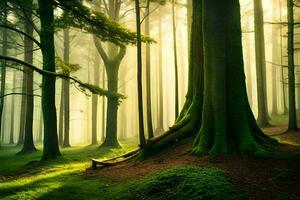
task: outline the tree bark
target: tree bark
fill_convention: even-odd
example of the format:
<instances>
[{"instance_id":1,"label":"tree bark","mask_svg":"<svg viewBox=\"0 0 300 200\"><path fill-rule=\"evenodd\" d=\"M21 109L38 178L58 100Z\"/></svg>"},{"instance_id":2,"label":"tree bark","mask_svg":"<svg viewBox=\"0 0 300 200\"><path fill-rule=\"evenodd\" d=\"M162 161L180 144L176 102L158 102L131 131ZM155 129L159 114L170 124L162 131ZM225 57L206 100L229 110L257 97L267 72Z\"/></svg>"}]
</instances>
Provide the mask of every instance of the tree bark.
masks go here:
<instances>
[{"instance_id":1,"label":"tree bark","mask_svg":"<svg viewBox=\"0 0 300 200\"><path fill-rule=\"evenodd\" d=\"M178 73L178 67L177 50L177 44L176 21L175 4L175 0L172 0L172 21L173 27L172 25L173 31L173 40L174 56L174 60L175 78L175 118L176 120L179 114L179 98Z\"/></svg>"},{"instance_id":2,"label":"tree bark","mask_svg":"<svg viewBox=\"0 0 300 200\"><path fill-rule=\"evenodd\" d=\"M151 96L152 98L151 91L151 47L149 43L147 43L146 46L146 89L147 107L147 121L148 137L151 138L153 137L153 133L152 114L152 103ZM145 35L150 35L150 0L148 2L148 4L146 9L145 18Z\"/></svg>"},{"instance_id":3,"label":"tree bark","mask_svg":"<svg viewBox=\"0 0 300 200\"><path fill-rule=\"evenodd\" d=\"M278 111L277 104L278 104L277 99L277 86L278 82L277 77L277 68L279 68L275 65L272 65L272 114L275 115L279 112ZM272 28L272 62L277 64L278 63L279 63L277 59L278 57L278 52L277 50L279 45L278 44L278 26L274 24ZM273 13L272 11L273 17L272 15L273 21L274 22L276 22L277 18L277 12L276 3L274 2L272 2L272 7Z\"/></svg>"},{"instance_id":4,"label":"tree bark","mask_svg":"<svg viewBox=\"0 0 300 200\"><path fill-rule=\"evenodd\" d=\"M254 0L254 11L255 33L255 44L256 64L257 86L258 108L258 116L257 121L259 126L261 127L265 127L270 126L269 121L268 108L267 104L266 83L266 69L265 50L264 27L264 21L262 4L262 0Z\"/></svg>"},{"instance_id":5,"label":"tree bark","mask_svg":"<svg viewBox=\"0 0 300 200\"><path fill-rule=\"evenodd\" d=\"M146 142L144 130L144 118L143 113L144 115L143 106L143 97L142 78L142 48L141 35L140 8L140 4L139 0L135 0L136 20L137 41L137 78L138 98L138 109L139 131L139 135L140 147L143 148L146 146Z\"/></svg>"},{"instance_id":6,"label":"tree bark","mask_svg":"<svg viewBox=\"0 0 300 200\"><path fill-rule=\"evenodd\" d=\"M288 56L288 84L289 90L288 89L289 98L289 114L288 131L294 131L298 129L297 126L296 108L295 95L295 74L294 53L294 11L293 0L287 0L287 8L288 28L288 42L287 46Z\"/></svg>"},{"instance_id":7,"label":"tree bark","mask_svg":"<svg viewBox=\"0 0 300 200\"><path fill-rule=\"evenodd\" d=\"M0 94L2 97L5 93L6 77L6 62L4 59L1 64L1 83ZM3 116L4 102L4 98L1 98L0 101L0 149L1 147L1 137L5 135L4 134L2 131L3 125ZM3 29L2 44L2 55L6 56L7 54L8 34L6 29ZM4 0L3 5L3 17L2 19L4 24L8 23L7 22L7 13L8 15L7 6L7 0Z\"/></svg>"},{"instance_id":8,"label":"tree bark","mask_svg":"<svg viewBox=\"0 0 300 200\"><path fill-rule=\"evenodd\" d=\"M55 103L55 77L51 76L46 76L44 75L42 79L42 104L44 124L44 144L42 160L47 160L61 155L59 149L57 134L57 121ZM43 69L51 72L55 72L55 59L54 36L54 25L53 0L38 0L39 7L40 13L41 29L41 33L40 37L41 45L43 56Z\"/></svg>"},{"instance_id":9,"label":"tree bark","mask_svg":"<svg viewBox=\"0 0 300 200\"><path fill-rule=\"evenodd\" d=\"M247 97L243 61L241 35L240 12L239 0L229 0L223 1L215 0L198 2L194 0L193 7L194 8L191 45L191 60L189 68L189 84L187 97L185 106L175 125L165 134L150 141L148 149L155 150L188 135L192 133L196 133L196 137L193 144L192 153L196 155L208 154L219 154L232 152L245 153L253 153L264 152L265 145L272 145L277 142L264 134L258 127L249 105Z\"/></svg>"},{"instance_id":10,"label":"tree bark","mask_svg":"<svg viewBox=\"0 0 300 200\"><path fill-rule=\"evenodd\" d=\"M69 79L65 79L63 80L63 84L62 86L65 93L64 96L63 101L64 103L63 104L64 112L63 110L64 118L64 138L63 136L64 141L62 146L65 147L70 147L70 132L69 134L70 126L70 83ZM64 30L64 61L67 63L69 63L70 57L70 42L69 29L67 28L65 29ZM68 72L68 77L70 74L70 72Z\"/></svg>"},{"instance_id":11,"label":"tree bark","mask_svg":"<svg viewBox=\"0 0 300 200\"><path fill-rule=\"evenodd\" d=\"M94 145L98 143L97 140L97 135L98 113L98 97L97 95L93 95L92 98L92 140L91 144ZM94 73L94 85L95 85L99 86L100 82L100 62L99 55L95 53Z\"/></svg>"},{"instance_id":12,"label":"tree bark","mask_svg":"<svg viewBox=\"0 0 300 200\"><path fill-rule=\"evenodd\" d=\"M16 97L12 96L11 107L11 124L10 135L9 144L14 144L14 131L15 131L14 127L15 119L14 121L15 111L15 98ZM13 77L12 92L16 91L15 90L16 84L16 72L13 73Z\"/></svg>"}]
</instances>

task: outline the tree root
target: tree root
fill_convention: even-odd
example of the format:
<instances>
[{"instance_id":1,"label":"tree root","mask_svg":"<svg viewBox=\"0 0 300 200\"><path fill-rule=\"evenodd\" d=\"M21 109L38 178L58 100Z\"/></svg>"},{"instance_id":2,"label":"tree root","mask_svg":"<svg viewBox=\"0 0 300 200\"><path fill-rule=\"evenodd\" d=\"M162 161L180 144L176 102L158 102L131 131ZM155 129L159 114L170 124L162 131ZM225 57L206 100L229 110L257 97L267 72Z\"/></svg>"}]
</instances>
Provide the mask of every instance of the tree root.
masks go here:
<instances>
[{"instance_id":1,"label":"tree root","mask_svg":"<svg viewBox=\"0 0 300 200\"><path fill-rule=\"evenodd\" d=\"M94 170L98 168L104 168L102 167L112 166L123 162L131 159L138 155L140 149L135 149L137 150L132 151L120 156L105 160L100 160L94 159L90 160L92 161L92 169ZM98 167L96 166L101 165Z\"/></svg>"}]
</instances>

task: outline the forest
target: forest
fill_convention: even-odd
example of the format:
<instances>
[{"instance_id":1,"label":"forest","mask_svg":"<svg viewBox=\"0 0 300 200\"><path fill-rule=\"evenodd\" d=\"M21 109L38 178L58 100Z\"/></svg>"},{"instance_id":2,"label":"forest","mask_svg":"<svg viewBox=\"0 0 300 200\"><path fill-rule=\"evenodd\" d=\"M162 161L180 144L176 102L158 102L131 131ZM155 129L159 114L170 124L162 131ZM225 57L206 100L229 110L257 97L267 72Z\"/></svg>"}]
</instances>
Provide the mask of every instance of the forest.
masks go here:
<instances>
[{"instance_id":1,"label":"forest","mask_svg":"<svg viewBox=\"0 0 300 200\"><path fill-rule=\"evenodd\" d=\"M0 199L29 200L33 199L112 200L215 200L256 199L269 200L300 200L300 0L48 0L0 0Z\"/></svg>"}]
</instances>

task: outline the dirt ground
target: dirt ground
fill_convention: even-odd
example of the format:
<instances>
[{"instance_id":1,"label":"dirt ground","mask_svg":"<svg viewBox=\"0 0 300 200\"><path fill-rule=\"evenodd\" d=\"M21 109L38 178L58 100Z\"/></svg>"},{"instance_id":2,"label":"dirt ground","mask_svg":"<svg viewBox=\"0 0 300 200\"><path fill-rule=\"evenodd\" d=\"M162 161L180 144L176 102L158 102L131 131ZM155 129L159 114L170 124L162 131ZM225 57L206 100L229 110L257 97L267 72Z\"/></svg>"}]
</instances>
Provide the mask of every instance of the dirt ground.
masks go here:
<instances>
[{"instance_id":1,"label":"dirt ground","mask_svg":"<svg viewBox=\"0 0 300 200\"><path fill-rule=\"evenodd\" d=\"M214 158L206 157L198 157L192 156L187 153L192 144L192 139L186 139L162 151L151 156L143 162L135 161L128 161L112 166L95 170L87 170L87 174L93 176L100 176L116 182L131 179L137 179L153 173L158 170L175 167L183 166L216 167L225 170L230 176L232 182L239 193L243 194L249 199L260 199L264 200L271 199L300 199L300 159L265 158L242 155L227 155ZM281 142L288 142L295 145L287 145L283 144L278 146L276 151L284 152L288 152L292 154L300 155L300 132L295 132L277 136ZM270 135L278 135L285 127L273 127L266 130Z\"/></svg>"}]
</instances>

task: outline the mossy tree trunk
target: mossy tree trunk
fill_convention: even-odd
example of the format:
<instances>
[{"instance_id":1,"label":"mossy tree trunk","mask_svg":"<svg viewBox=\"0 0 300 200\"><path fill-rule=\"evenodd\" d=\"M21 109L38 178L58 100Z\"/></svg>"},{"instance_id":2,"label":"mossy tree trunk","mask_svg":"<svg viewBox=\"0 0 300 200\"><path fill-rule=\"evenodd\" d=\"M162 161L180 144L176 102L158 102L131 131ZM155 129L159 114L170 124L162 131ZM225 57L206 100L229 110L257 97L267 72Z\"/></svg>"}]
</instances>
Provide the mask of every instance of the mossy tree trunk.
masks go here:
<instances>
[{"instance_id":1,"label":"mossy tree trunk","mask_svg":"<svg viewBox=\"0 0 300 200\"><path fill-rule=\"evenodd\" d=\"M32 152L37 150L34 145L33 138L33 122L34 106L33 85L33 70L27 67L24 68L26 75L26 111L24 135L24 140L23 147L19 154L23 154ZM33 4L32 0L27 0L23 3L26 9L27 10L26 15L28 19L25 22L25 31L29 36L33 36L32 16ZM30 38L24 37L25 52L25 56L26 60L29 63L33 63L33 42Z\"/></svg>"},{"instance_id":2,"label":"mossy tree trunk","mask_svg":"<svg viewBox=\"0 0 300 200\"><path fill-rule=\"evenodd\" d=\"M270 126L269 121L268 108L267 104L266 81L266 69L265 50L264 27L264 20L263 13L262 0L254 0L254 15L255 39L255 43L256 65L257 85L258 115L257 122L259 126L264 127Z\"/></svg>"},{"instance_id":3,"label":"mossy tree trunk","mask_svg":"<svg viewBox=\"0 0 300 200\"><path fill-rule=\"evenodd\" d=\"M47 160L61 155L59 149L57 133L57 120L55 104L55 83L56 79L52 76L46 76L44 75L42 79L42 104L44 124L44 144L42 160ZM39 9L40 13L41 29L40 40L41 44L41 48L43 56L43 69L48 71L55 72L55 59L54 36L54 14L53 8L54 0L38 0Z\"/></svg>"},{"instance_id":4,"label":"mossy tree trunk","mask_svg":"<svg viewBox=\"0 0 300 200\"><path fill-rule=\"evenodd\" d=\"M223 1L215 0L198 2L194 0L193 8L194 8L191 43L191 58L189 70L189 87L185 106L175 125L165 134L150 141L149 148L156 149L195 132L196 136L193 144L192 153L196 155L207 154L219 154L232 152L245 153L254 153L263 151L263 146L275 143L275 141L266 136L258 127L249 105L247 97L243 61L241 36L240 13L239 0L229 0Z\"/></svg>"}]
</instances>

